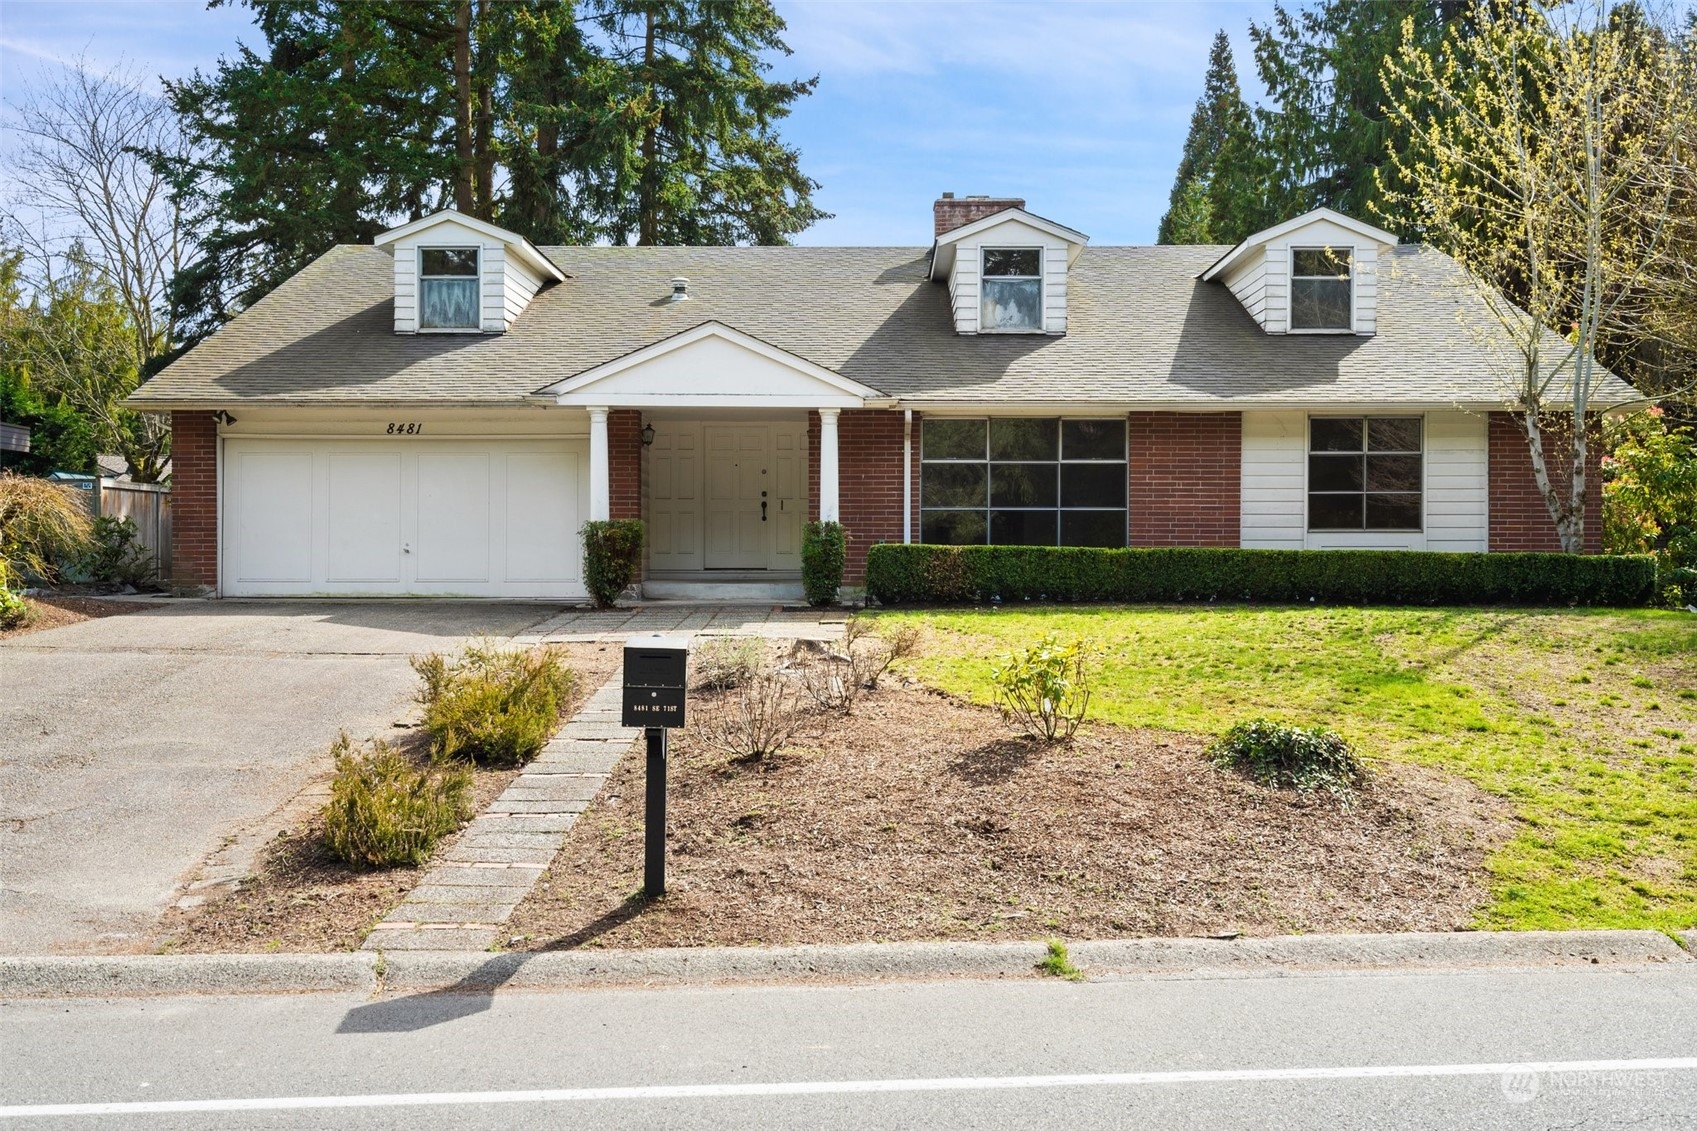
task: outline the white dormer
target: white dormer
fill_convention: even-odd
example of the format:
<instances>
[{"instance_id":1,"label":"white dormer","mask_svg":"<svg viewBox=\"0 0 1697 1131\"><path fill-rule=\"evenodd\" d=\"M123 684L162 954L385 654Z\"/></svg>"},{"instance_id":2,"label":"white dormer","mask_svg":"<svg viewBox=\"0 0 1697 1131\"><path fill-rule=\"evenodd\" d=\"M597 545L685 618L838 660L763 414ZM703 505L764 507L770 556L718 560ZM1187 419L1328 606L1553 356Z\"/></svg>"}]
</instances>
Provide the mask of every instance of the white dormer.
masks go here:
<instances>
[{"instance_id":1,"label":"white dormer","mask_svg":"<svg viewBox=\"0 0 1697 1131\"><path fill-rule=\"evenodd\" d=\"M936 239L931 270L932 281L948 281L957 333L1065 334L1067 327L1067 272L1089 241L1086 235L1013 206L946 231Z\"/></svg>"},{"instance_id":2,"label":"white dormer","mask_svg":"<svg viewBox=\"0 0 1697 1131\"><path fill-rule=\"evenodd\" d=\"M375 246L389 249L394 258L394 328L396 333L500 333L508 329L543 284L564 280L564 274L526 239L491 224L447 209L377 236Z\"/></svg>"},{"instance_id":3,"label":"white dormer","mask_svg":"<svg viewBox=\"0 0 1697 1131\"><path fill-rule=\"evenodd\" d=\"M1398 243L1394 235L1328 208L1320 208L1258 233L1241 242L1199 276L1204 281L1222 281L1268 334L1339 334L1372 335L1376 331L1377 260Z\"/></svg>"}]
</instances>

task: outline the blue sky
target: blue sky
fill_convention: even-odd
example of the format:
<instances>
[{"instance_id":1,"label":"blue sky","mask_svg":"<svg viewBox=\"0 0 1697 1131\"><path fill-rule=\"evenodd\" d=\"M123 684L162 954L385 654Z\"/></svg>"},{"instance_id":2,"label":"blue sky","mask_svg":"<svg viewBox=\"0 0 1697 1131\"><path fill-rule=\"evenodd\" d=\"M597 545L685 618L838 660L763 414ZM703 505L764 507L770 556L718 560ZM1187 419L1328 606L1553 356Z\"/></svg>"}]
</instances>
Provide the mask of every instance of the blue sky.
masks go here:
<instances>
[{"instance_id":1,"label":"blue sky","mask_svg":"<svg viewBox=\"0 0 1697 1131\"><path fill-rule=\"evenodd\" d=\"M778 0L794 55L777 63L774 77L821 76L820 86L783 127L783 135L802 150L804 169L822 184L818 202L836 216L799 237L809 244L919 244L930 242L930 202L942 191L1024 196L1033 210L1088 233L1095 244L1152 243L1216 29L1230 32L1247 88L1254 89L1247 42L1247 24L1268 19L1272 3L893 3ZM147 80L209 68L241 39L258 48L262 42L246 8L208 9L198 0L0 0L0 98L12 103L47 69L84 56L98 70L123 60Z\"/></svg>"}]
</instances>

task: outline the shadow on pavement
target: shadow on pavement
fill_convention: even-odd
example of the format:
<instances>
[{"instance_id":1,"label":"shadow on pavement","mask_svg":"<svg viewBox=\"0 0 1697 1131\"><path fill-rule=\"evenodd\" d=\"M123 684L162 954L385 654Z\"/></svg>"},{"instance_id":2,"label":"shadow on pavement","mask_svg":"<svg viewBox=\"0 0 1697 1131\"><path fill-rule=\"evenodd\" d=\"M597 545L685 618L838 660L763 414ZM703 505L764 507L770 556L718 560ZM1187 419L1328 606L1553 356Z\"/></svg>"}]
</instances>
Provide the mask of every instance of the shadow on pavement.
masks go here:
<instances>
[{"instance_id":1,"label":"shadow on pavement","mask_svg":"<svg viewBox=\"0 0 1697 1131\"><path fill-rule=\"evenodd\" d=\"M439 989L359 1006L347 1012L336 1030L337 1034L414 1032L484 1012L491 1008L495 991L511 979L531 955L519 952L494 956L453 984Z\"/></svg>"}]
</instances>

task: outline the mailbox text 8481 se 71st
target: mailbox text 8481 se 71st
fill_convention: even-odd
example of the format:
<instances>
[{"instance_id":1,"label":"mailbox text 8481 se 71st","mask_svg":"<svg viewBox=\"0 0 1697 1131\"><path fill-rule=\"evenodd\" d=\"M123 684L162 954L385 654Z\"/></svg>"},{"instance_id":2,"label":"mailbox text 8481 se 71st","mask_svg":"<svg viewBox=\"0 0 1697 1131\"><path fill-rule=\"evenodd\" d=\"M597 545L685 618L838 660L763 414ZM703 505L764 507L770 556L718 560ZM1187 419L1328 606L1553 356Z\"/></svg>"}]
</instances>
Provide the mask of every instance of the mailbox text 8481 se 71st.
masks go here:
<instances>
[{"instance_id":1,"label":"mailbox text 8481 se 71st","mask_svg":"<svg viewBox=\"0 0 1697 1131\"><path fill-rule=\"evenodd\" d=\"M650 727L679 728L685 724L688 641L657 637L633 639L625 645L622 722L627 727Z\"/></svg>"}]
</instances>

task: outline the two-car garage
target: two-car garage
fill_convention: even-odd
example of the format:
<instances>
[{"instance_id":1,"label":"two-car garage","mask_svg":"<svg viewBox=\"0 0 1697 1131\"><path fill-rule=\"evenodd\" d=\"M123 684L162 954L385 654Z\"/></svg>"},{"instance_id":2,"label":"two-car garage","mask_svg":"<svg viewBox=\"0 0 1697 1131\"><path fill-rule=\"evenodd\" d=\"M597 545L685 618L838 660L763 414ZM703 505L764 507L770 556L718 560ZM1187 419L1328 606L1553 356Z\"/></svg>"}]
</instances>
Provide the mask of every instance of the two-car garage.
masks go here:
<instances>
[{"instance_id":1,"label":"two-car garage","mask_svg":"<svg viewBox=\"0 0 1697 1131\"><path fill-rule=\"evenodd\" d=\"M221 590L228 596L387 595L560 598L584 597L579 527L588 512L587 445L581 438L524 440L392 438L300 439L229 437L222 443Z\"/></svg>"}]
</instances>

